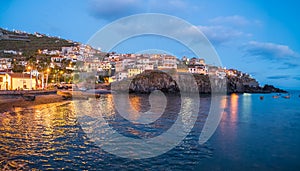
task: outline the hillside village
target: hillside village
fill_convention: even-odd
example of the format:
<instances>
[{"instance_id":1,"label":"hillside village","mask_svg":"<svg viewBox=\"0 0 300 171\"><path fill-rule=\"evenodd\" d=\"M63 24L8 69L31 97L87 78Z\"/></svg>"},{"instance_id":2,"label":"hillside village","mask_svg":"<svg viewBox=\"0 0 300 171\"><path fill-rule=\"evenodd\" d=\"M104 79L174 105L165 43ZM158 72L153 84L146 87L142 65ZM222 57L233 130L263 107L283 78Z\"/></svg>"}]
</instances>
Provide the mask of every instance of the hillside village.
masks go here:
<instances>
[{"instance_id":1,"label":"hillside village","mask_svg":"<svg viewBox=\"0 0 300 171\"><path fill-rule=\"evenodd\" d=\"M208 64L206 64L205 59L185 56L180 59L178 57L167 54L121 54L114 52L103 52L88 45L73 42L69 45L54 49L33 49L33 52L25 52L20 49L12 48L0 49L0 90L9 90L44 89L59 85L62 83L77 83L81 81L77 72L95 72L94 79L96 83L109 83L126 79L150 70L158 70L170 72L187 72L195 74L207 75L217 77L221 79L228 77L243 77L247 78L246 84L251 87L255 87L259 86L257 81L246 74L234 69L228 69ZM14 33L7 33L0 31L0 42L6 41L15 42L29 42L34 38L42 38L48 36L38 33L31 34L29 35L16 30ZM58 41L61 39L56 39L54 43Z\"/></svg>"}]
</instances>

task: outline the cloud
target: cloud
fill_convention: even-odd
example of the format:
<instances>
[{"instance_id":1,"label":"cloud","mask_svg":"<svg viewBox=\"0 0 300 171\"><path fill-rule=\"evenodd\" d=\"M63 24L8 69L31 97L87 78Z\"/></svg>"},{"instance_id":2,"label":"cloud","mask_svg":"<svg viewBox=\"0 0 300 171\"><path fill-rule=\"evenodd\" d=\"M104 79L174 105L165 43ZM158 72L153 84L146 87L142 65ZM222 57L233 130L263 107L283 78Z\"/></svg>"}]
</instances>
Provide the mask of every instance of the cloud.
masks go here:
<instances>
[{"instance_id":1,"label":"cloud","mask_svg":"<svg viewBox=\"0 0 300 171\"><path fill-rule=\"evenodd\" d=\"M198 26L198 27L212 43L212 44L217 45L233 40L240 37L246 36L248 35L243 32L238 30L223 26Z\"/></svg>"},{"instance_id":2,"label":"cloud","mask_svg":"<svg viewBox=\"0 0 300 171\"><path fill-rule=\"evenodd\" d=\"M198 10L198 6L192 5L191 2L182 0L163 0L165 1L157 0L90 0L90 14L97 18L107 20L112 20L126 16L139 13L146 12L155 12L162 13L183 15L183 13L187 13L194 10ZM210 20L213 25L202 25L198 26L198 27L214 45L219 45L233 40L242 37L249 37L250 34L247 34L236 28L235 29L230 26L225 26L225 23L229 23L235 25L244 25L250 23L246 18L238 15L224 17L220 16ZM136 28L130 28L134 30ZM180 11L180 13L177 12Z\"/></svg>"},{"instance_id":3,"label":"cloud","mask_svg":"<svg viewBox=\"0 0 300 171\"><path fill-rule=\"evenodd\" d=\"M275 80L278 79L287 79L291 77L288 75L278 75L276 76L269 76L265 78Z\"/></svg>"},{"instance_id":4,"label":"cloud","mask_svg":"<svg viewBox=\"0 0 300 171\"><path fill-rule=\"evenodd\" d=\"M264 57L264 58L272 60L273 59L280 59L297 58L300 56L288 46L286 45L277 44L266 42L264 42L250 41L242 47L245 52L245 55L248 56L253 56Z\"/></svg>"},{"instance_id":5,"label":"cloud","mask_svg":"<svg viewBox=\"0 0 300 171\"><path fill-rule=\"evenodd\" d=\"M243 16L237 15L233 15L231 16L219 16L209 20L209 22L215 25L227 25L240 27L245 26L255 25L258 26L262 26L262 22L259 20L252 20L247 18Z\"/></svg>"},{"instance_id":6,"label":"cloud","mask_svg":"<svg viewBox=\"0 0 300 171\"><path fill-rule=\"evenodd\" d=\"M190 9L190 5L185 1L181 0L166 0L162 1L158 0L90 0L89 3L89 7L88 9L90 14L95 17L99 19L107 20L109 21L135 14L148 12L155 13L155 12L160 13L166 13L171 14L180 11L189 11L186 9Z\"/></svg>"},{"instance_id":7,"label":"cloud","mask_svg":"<svg viewBox=\"0 0 300 171\"><path fill-rule=\"evenodd\" d=\"M209 21L214 24L229 24L239 26L243 26L248 25L253 22L249 20L242 16L236 15L232 15L234 16L221 16L214 18L210 20Z\"/></svg>"},{"instance_id":8,"label":"cloud","mask_svg":"<svg viewBox=\"0 0 300 171\"><path fill-rule=\"evenodd\" d=\"M188 9L191 5L188 4L187 1L179 0L148 0L148 8L150 12L175 12L182 11Z\"/></svg>"},{"instance_id":9,"label":"cloud","mask_svg":"<svg viewBox=\"0 0 300 171\"><path fill-rule=\"evenodd\" d=\"M90 0L89 3L89 10L90 14L97 18L99 18L107 20L111 20L116 19L121 17L138 13L142 10L142 4L143 6L142 0Z\"/></svg>"},{"instance_id":10,"label":"cloud","mask_svg":"<svg viewBox=\"0 0 300 171\"><path fill-rule=\"evenodd\" d=\"M281 66L277 69L291 69L300 68L300 64L296 63L288 62L284 62L283 61L282 66Z\"/></svg>"}]
</instances>

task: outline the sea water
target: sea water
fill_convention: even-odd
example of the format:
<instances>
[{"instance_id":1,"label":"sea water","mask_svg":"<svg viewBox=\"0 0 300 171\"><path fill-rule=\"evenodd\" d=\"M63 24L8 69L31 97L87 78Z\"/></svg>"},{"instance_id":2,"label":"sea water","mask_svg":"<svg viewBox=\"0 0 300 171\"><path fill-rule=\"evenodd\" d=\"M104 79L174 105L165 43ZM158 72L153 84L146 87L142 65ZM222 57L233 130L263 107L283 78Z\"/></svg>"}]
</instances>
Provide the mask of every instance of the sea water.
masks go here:
<instances>
[{"instance_id":1,"label":"sea water","mask_svg":"<svg viewBox=\"0 0 300 171\"><path fill-rule=\"evenodd\" d=\"M182 103L179 95L168 95L169 104L166 108L164 114L155 122L147 125L132 123L117 112L114 107L113 94L103 95L99 98L86 101L70 101L32 106L25 108L16 108L12 111L0 114L0 169L20 169L24 170L37 169L44 170L48 169L59 170L63 169L82 170L300 170L300 92L291 92L291 99L271 97L275 94L234 94L225 96L225 108L220 122L213 136L205 144L199 144L198 140L209 111L211 104L211 96L200 97L200 108L196 122L192 129L185 139L170 151L155 157L144 159L123 158L112 154L103 149L88 136L82 126L92 121L79 120L77 112L79 103L81 108L87 111L99 111L113 129L124 136L136 139L159 136L169 129L178 117L176 116ZM136 110L144 112L149 110L149 95L130 95L130 101L131 107ZM128 151L135 148L128 142ZM264 100L260 100L260 96L264 96Z\"/></svg>"}]
</instances>

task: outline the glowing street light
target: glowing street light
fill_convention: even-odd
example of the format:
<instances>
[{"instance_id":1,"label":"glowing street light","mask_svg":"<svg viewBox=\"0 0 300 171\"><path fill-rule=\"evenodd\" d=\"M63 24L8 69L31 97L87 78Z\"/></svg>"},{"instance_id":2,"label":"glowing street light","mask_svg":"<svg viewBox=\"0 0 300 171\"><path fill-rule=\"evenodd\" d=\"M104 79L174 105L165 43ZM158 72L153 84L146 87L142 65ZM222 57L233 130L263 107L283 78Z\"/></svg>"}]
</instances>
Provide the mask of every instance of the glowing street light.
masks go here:
<instances>
[{"instance_id":1,"label":"glowing street light","mask_svg":"<svg viewBox=\"0 0 300 171\"><path fill-rule=\"evenodd\" d=\"M32 70L31 66L28 66L28 70L30 70L30 90L32 90Z\"/></svg>"},{"instance_id":2,"label":"glowing street light","mask_svg":"<svg viewBox=\"0 0 300 171\"><path fill-rule=\"evenodd\" d=\"M51 69L47 68L46 73L47 73L46 78L46 89L48 86L48 78L50 70Z\"/></svg>"},{"instance_id":3,"label":"glowing street light","mask_svg":"<svg viewBox=\"0 0 300 171\"><path fill-rule=\"evenodd\" d=\"M60 78L63 77L64 72L62 71L59 72L61 76L59 79L59 83L60 82Z\"/></svg>"}]
</instances>

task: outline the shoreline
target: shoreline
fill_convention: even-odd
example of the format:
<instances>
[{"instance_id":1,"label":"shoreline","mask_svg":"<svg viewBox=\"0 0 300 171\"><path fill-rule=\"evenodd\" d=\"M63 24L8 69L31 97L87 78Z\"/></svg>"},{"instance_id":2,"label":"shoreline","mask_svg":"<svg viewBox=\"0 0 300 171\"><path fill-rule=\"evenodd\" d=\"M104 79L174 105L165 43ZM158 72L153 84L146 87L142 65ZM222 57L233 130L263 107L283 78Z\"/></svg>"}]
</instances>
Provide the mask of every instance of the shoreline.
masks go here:
<instances>
[{"instance_id":1,"label":"shoreline","mask_svg":"<svg viewBox=\"0 0 300 171\"><path fill-rule=\"evenodd\" d=\"M41 90L25 91L5 90L1 90L0 93L0 113L2 113L14 111L14 107L19 107L24 108L37 105L45 104L49 104L53 103L70 101L78 99L85 100L89 98L95 98L95 94L110 94L111 92L110 90L98 89L95 90L89 91L90 90L86 91L54 90ZM36 97L34 101L27 101L20 95L25 94L35 95ZM68 99L64 99L63 96L63 92L67 92L72 94L73 98Z\"/></svg>"},{"instance_id":2,"label":"shoreline","mask_svg":"<svg viewBox=\"0 0 300 171\"><path fill-rule=\"evenodd\" d=\"M113 91L109 89L93 89L84 91L70 90L65 90L61 89L63 90L56 90L45 92L35 92L33 91L29 92L25 91L21 91L17 92L13 90L1 90L0 93L0 97L11 96L21 97L22 94L28 94L37 96L48 95L57 95L61 94L58 92L71 92L77 94L87 95L98 94L112 94ZM247 92L249 91L241 92L226 92L227 95L234 94L242 94L246 93L251 94L269 94L276 93L287 94L291 91L299 91L297 90L290 90L288 91L283 92L269 91L265 91ZM131 94L151 94L148 92L144 92L124 91L116 91L119 92L123 92ZM209 95L212 93L210 92L206 93L204 92L199 92L199 95ZM162 91L167 94L180 94L180 92L166 92Z\"/></svg>"},{"instance_id":3,"label":"shoreline","mask_svg":"<svg viewBox=\"0 0 300 171\"><path fill-rule=\"evenodd\" d=\"M36 97L35 101L27 101L20 96L19 94L10 93L9 94L7 90L6 94L1 94L0 92L0 113L3 113L13 111L15 107L19 107L23 108L44 104L48 104L60 102L72 101L72 99L67 100L63 99L62 95L63 94L59 93L63 91L54 91L57 93L49 93L48 91L48 94L43 93L33 94L37 96ZM78 92L77 93L73 95L77 96L81 96L83 97L85 96L91 98L96 96L90 92ZM268 94L277 93L275 92L260 92L250 93L246 92L240 93L242 92L238 92L236 93L227 93L227 95L234 94L246 94L244 93L253 94ZM200 93L199 92L200 96L209 96L212 94L208 93ZM136 95L143 94L148 94L146 93L142 93L132 92L129 94L138 94ZM103 94L107 94L108 90L103 93ZM68 92L75 92L77 91L65 91ZM176 93L166 93L169 94L178 94ZM98 90L94 90L95 93Z\"/></svg>"},{"instance_id":4,"label":"shoreline","mask_svg":"<svg viewBox=\"0 0 300 171\"><path fill-rule=\"evenodd\" d=\"M57 92L57 90L0 90L0 96L10 95L14 95L18 96L24 94L40 95L56 94Z\"/></svg>"},{"instance_id":5,"label":"shoreline","mask_svg":"<svg viewBox=\"0 0 300 171\"><path fill-rule=\"evenodd\" d=\"M63 100L61 96L56 94L45 94L41 95L37 95L35 101L28 101L24 100L21 96L18 97L13 95L14 96L10 97L11 95L1 95L0 97L4 97L6 96L10 98L4 99L6 98L0 98L0 113L3 113L13 111L15 107L19 107L24 108L33 106L38 105L44 104L48 104L66 101L67 100Z\"/></svg>"}]
</instances>

